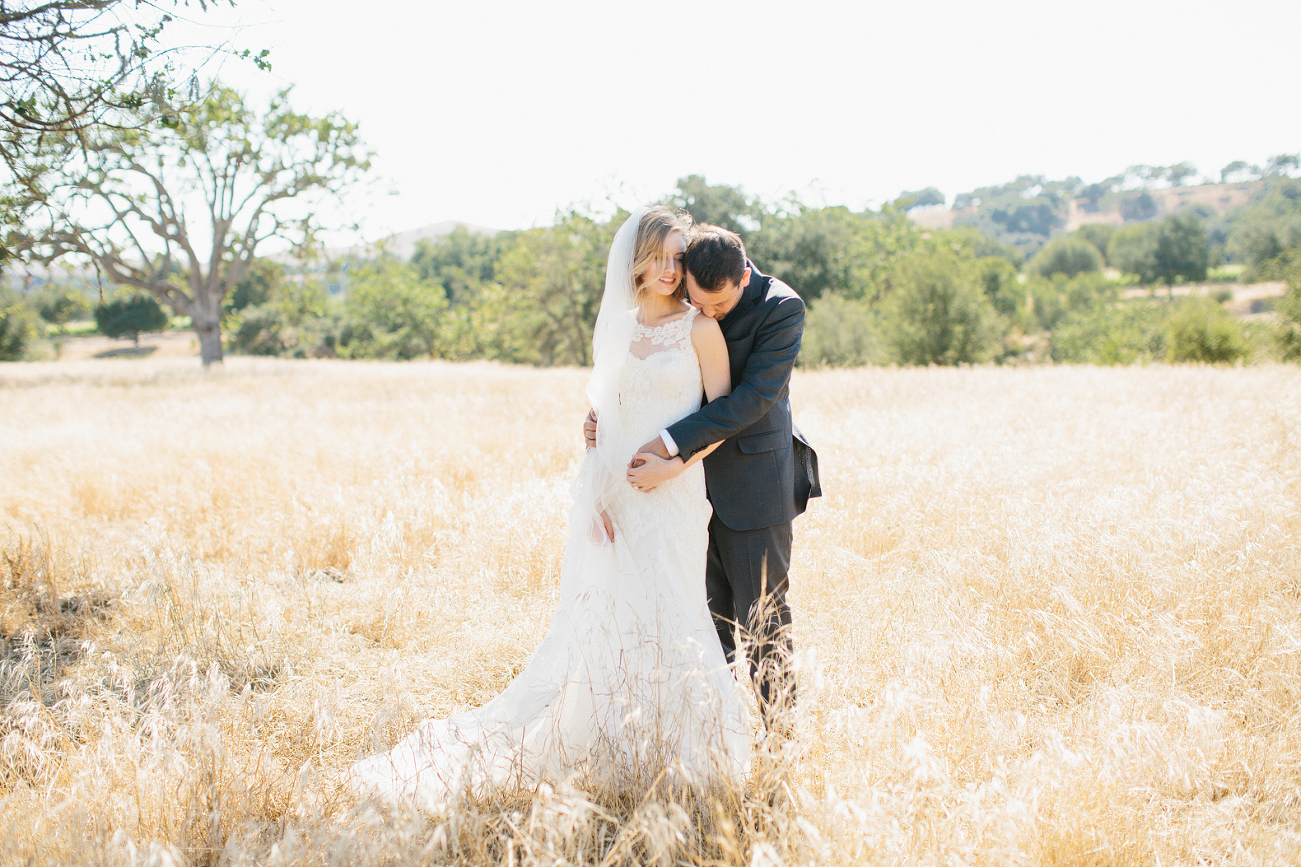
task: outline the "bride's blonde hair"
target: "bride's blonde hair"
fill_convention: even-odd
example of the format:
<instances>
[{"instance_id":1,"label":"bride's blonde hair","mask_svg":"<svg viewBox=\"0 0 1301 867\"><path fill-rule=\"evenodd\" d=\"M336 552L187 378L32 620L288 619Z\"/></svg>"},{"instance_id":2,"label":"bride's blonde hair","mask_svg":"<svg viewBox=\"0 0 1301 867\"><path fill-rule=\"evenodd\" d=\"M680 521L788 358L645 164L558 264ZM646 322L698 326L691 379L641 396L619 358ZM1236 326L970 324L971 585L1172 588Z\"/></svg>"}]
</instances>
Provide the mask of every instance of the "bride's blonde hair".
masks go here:
<instances>
[{"instance_id":1,"label":"bride's blonde hair","mask_svg":"<svg viewBox=\"0 0 1301 867\"><path fill-rule=\"evenodd\" d=\"M691 228L691 216L683 212L676 212L664 206L653 206L643 215L638 224L632 270L634 289L634 300L640 302L644 289L642 277L655 265L663 261L665 243L675 230L686 235ZM685 270L672 297L677 300L686 300Z\"/></svg>"}]
</instances>

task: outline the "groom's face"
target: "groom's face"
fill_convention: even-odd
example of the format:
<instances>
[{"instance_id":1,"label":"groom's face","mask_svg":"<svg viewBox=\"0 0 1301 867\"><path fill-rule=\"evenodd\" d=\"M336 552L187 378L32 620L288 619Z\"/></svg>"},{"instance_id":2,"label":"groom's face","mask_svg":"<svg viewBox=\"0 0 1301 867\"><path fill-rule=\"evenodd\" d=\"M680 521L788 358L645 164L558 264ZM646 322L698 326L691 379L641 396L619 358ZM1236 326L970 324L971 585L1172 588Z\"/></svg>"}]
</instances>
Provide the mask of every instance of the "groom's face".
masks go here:
<instances>
[{"instance_id":1,"label":"groom's face","mask_svg":"<svg viewBox=\"0 0 1301 867\"><path fill-rule=\"evenodd\" d=\"M693 274L688 270L685 276L686 285L691 302L706 316L715 320L721 320L736 307L750 279L750 268L745 268L740 284L727 281L714 292L706 291L697 283Z\"/></svg>"}]
</instances>

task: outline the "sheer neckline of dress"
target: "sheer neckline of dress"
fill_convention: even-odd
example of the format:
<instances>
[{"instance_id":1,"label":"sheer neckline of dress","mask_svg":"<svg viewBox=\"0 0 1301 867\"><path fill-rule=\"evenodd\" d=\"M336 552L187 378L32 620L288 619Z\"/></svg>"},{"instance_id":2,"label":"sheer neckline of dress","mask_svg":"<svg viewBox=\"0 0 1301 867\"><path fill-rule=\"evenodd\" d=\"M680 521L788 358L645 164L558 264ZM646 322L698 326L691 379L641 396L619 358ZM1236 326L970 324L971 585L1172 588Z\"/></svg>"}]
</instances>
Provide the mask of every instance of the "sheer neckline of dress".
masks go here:
<instances>
[{"instance_id":1,"label":"sheer neckline of dress","mask_svg":"<svg viewBox=\"0 0 1301 867\"><path fill-rule=\"evenodd\" d=\"M698 308L690 307L681 316L659 325L651 326L643 325L640 320L640 310L633 310L634 324L630 352L635 358L644 359L660 352L688 347L692 322L699 312Z\"/></svg>"}]
</instances>

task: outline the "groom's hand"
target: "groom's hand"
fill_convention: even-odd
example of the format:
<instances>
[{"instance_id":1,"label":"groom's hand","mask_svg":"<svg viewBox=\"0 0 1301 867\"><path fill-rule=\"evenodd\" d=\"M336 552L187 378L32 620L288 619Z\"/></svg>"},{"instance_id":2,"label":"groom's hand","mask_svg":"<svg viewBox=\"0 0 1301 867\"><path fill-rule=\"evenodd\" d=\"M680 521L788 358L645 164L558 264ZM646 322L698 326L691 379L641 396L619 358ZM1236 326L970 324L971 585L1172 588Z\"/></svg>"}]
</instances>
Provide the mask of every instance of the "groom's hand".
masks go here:
<instances>
[{"instance_id":1,"label":"groom's hand","mask_svg":"<svg viewBox=\"0 0 1301 867\"><path fill-rule=\"evenodd\" d=\"M685 466L684 461L679 457L666 460L658 454L647 452L639 452L629 463L626 478L629 484L639 491L646 492L653 490L661 484L680 475Z\"/></svg>"},{"instance_id":2,"label":"groom's hand","mask_svg":"<svg viewBox=\"0 0 1301 867\"><path fill-rule=\"evenodd\" d=\"M590 409L583 426L583 430L585 443L588 448L596 448L597 416L594 408L593 408Z\"/></svg>"},{"instance_id":3,"label":"groom's hand","mask_svg":"<svg viewBox=\"0 0 1301 867\"><path fill-rule=\"evenodd\" d=\"M648 454L656 455L667 461L671 457L666 446L661 437L657 436L654 439L646 443L636 450L638 457Z\"/></svg>"},{"instance_id":4,"label":"groom's hand","mask_svg":"<svg viewBox=\"0 0 1301 867\"><path fill-rule=\"evenodd\" d=\"M643 491L652 490L663 481L672 476L663 476L663 463L671 460L668 450L661 437L658 436L640 447L628 465L627 481L637 489ZM660 465L649 472L644 469L650 458L661 458Z\"/></svg>"}]
</instances>

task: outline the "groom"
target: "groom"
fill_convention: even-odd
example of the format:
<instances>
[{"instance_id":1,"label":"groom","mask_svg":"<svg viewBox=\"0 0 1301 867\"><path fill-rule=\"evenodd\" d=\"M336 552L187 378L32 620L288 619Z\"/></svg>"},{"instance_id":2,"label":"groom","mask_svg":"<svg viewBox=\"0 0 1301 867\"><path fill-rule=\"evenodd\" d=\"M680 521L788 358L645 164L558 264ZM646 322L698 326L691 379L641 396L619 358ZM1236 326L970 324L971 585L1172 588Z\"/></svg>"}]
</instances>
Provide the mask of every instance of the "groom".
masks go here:
<instances>
[{"instance_id":1,"label":"groom","mask_svg":"<svg viewBox=\"0 0 1301 867\"><path fill-rule=\"evenodd\" d=\"M821 495L815 453L792 422L788 388L802 337L805 309L800 298L787 284L758 272L748 259L739 235L704 223L696 227L685 257L686 283L692 304L719 323L728 347L733 392L672 425L640 449L630 466L630 472L650 454L684 461L716 441L724 442L703 461L712 511L705 587L719 637L730 662L735 656L738 626L750 645L749 664L759 692L765 723L785 728L774 716L794 701L795 686L791 667L791 614L786 599L794 517L803 512L809 498ZM589 416L585 431L590 445L595 440L595 421Z\"/></svg>"}]
</instances>

